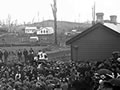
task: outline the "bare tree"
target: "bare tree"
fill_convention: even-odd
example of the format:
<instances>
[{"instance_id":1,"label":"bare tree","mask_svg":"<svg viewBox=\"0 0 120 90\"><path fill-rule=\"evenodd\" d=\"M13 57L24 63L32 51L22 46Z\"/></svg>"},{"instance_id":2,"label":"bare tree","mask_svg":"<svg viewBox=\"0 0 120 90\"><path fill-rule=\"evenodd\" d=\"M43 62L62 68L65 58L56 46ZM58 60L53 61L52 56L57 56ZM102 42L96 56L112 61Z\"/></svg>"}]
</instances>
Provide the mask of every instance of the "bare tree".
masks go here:
<instances>
[{"instance_id":1,"label":"bare tree","mask_svg":"<svg viewBox=\"0 0 120 90\"><path fill-rule=\"evenodd\" d=\"M52 1L55 3L51 4L53 14L54 20L54 25L55 37L55 44L57 45L58 44L57 39L57 9L56 0L54 0Z\"/></svg>"},{"instance_id":2,"label":"bare tree","mask_svg":"<svg viewBox=\"0 0 120 90\"><path fill-rule=\"evenodd\" d=\"M31 24L32 23L33 25L35 18L35 16L34 18L33 16Z\"/></svg>"},{"instance_id":3,"label":"bare tree","mask_svg":"<svg viewBox=\"0 0 120 90\"><path fill-rule=\"evenodd\" d=\"M18 23L18 20L16 19L14 24L15 24L16 27Z\"/></svg>"},{"instance_id":4,"label":"bare tree","mask_svg":"<svg viewBox=\"0 0 120 90\"><path fill-rule=\"evenodd\" d=\"M37 14L38 23L40 21L39 18L39 11Z\"/></svg>"},{"instance_id":5,"label":"bare tree","mask_svg":"<svg viewBox=\"0 0 120 90\"><path fill-rule=\"evenodd\" d=\"M0 25L2 25L2 21L0 19Z\"/></svg>"},{"instance_id":6,"label":"bare tree","mask_svg":"<svg viewBox=\"0 0 120 90\"><path fill-rule=\"evenodd\" d=\"M2 24L4 27L5 23L5 20L2 20Z\"/></svg>"},{"instance_id":7,"label":"bare tree","mask_svg":"<svg viewBox=\"0 0 120 90\"><path fill-rule=\"evenodd\" d=\"M8 14L8 19L7 17L6 23L8 26L8 32L11 32L11 16L12 15Z\"/></svg>"}]
</instances>

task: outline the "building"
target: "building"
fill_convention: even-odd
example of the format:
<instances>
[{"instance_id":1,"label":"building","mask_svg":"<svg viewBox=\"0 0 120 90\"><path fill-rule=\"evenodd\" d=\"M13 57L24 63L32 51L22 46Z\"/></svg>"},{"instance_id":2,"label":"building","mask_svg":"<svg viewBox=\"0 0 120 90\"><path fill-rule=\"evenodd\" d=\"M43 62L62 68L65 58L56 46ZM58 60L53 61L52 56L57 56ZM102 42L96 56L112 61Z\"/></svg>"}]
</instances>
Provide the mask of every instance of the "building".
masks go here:
<instances>
[{"instance_id":1,"label":"building","mask_svg":"<svg viewBox=\"0 0 120 90\"><path fill-rule=\"evenodd\" d=\"M28 34L33 34L37 31L37 27L25 27L25 33Z\"/></svg>"},{"instance_id":2,"label":"building","mask_svg":"<svg viewBox=\"0 0 120 90\"><path fill-rule=\"evenodd\" d=\"M38 29L36 33L38 34L36 35L45 35L54 34L54 29L51 27L40 27L42 28Z\"/></svg>"},{"instance_id":3,"label":"building","mask_svg":"<svg viewBox=\"0 0 120 90\"><path fill-rule=\"evenodd\" d=\"M40 27L39 29L36 27L25 27L25 33L28 34L35 34L36 33L38 35L45 35L54 34L54 29L51 27Z\"/></svg>"},{"instance_id":4,"label":"building","mask_svg":"<svg viewBox=\"0 0 120 90\"><path fill-rule=\"evenodd\" d=\"M36 33L36 34L39 38L40 43L48 43L49 44L54 42L54 29L51 27L42 27L38 29Z\"/></svg>"},{"instance_id":5,"label":"building","mask_svg":"<svg viewBox=\"0 0 120 90\"><path fill-rule=\"evenodd\" d=\"M97 17L99 20L97 20L97 23L91 27L79 34L67 41L66 44L71 46L71 59L76 61L81 60L79 61L95 60L103 60L107 58L111 57L112 52L115 51L120 51L120 33L118 28L119 24L117 26L116 23L111 22L107 24L107 23L103 22L105 21L100 19L103 19L104 18L100 16L102 16L105 14L99 14L101 15L96 14L101 18ZM113 21L115 21L114 19Z\"/></svg>"},{"instance_id":6,"label":"building","mask_svg":"<svg viewBox=\"0 0 120 90\"><path fill-rule=\"evenodd\" d=\"M29 39L30 42L34 42L45 43L53 43L54 41L53 42L54 38L54 29L51 27L39 27L41 28L33 27L29 27L31 26L27 27L29 26L25 27L25 34L28 35ZM37 40L37 38L38 38L38 39Z\"/></svg>"}]
</instances>

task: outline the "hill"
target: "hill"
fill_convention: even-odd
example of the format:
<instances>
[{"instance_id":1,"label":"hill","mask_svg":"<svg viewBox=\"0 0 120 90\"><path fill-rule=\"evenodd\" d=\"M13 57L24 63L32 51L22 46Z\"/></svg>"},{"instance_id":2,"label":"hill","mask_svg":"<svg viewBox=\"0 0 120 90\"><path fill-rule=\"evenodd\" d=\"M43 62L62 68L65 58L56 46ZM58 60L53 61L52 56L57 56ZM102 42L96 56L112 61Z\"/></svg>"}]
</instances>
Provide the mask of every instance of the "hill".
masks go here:
<instances>
[{"instance_id":1,"label":"hill","mask_svg":"<svg viewBox=\"0 0 120 90\"><path fill-rule=\"evenodd\" d=\"M64 31L64 32L68 32L74 29L76 29L80 31L83 31L92 25L88 23L78 23L74 22L62 21L57 21L57 32L60 33ZM28 24L15 26L11 27L11 31L14 32L18 32L22 34L24 33L24 30L26 26L35 26L39 28L40 27L54 27L54 21L52 20L47 20L40 22L36 22L32 24ZM0 32L4 32L3 31L4 28L4 31L7 31L5 29L9 29L7 28L2 27L2 29L0 26Z\"/></svg>"},{"instance_id":2,"label":"hill","mask_svg":"<svg viewBox=\"0 0 120 90\"><path fill-rule=\"evenodd\" d=\"M39 28L40 27L54 27L54 21L52 20L48 20L44 21L31 24L20 25L18 26L12 27L11 31L15 32L19 32L19 34L7 32L5 32L3 33L1 28L0 30L1 34L0 35L0 44L25 44L23 43L27 44L25 43L29 44L27 43L29 42L22 42L27 40L28 41L29 41L29 35L25 34L24 33L25 27L28 26L35 26ZM73 22L61 21L57 21L57 31L59 35L58 37L60 38L57 38L61 40L62 37L63 39L63 32L69 32L73 30L74 29L81 31L83 31L87 29L87 28L91 26L91 24L87 23L77 23ZM65 40L64 41L65 43Z\"/></svg>"},{"instance_id":3,"label":"hill","mask_svg":"<svg viewBox=\"0 0 120 90\"><path fill-rule=\"evenodd\" d=\"M81 31L85 30L86 29L92 25L88 23L78 23L74 22L62 21L57 21L57 29L58 33L62 33L60 32L65 31L67 32L72 30L73 29L77 29ZM29 24L29 26L33 26L42 27L40 26L45 27L54 27L54 21L52 20L48 20L44 21L31 24ZM27 26L28 26L28 25L27 24Z\"/></svg>"}]
</instances>

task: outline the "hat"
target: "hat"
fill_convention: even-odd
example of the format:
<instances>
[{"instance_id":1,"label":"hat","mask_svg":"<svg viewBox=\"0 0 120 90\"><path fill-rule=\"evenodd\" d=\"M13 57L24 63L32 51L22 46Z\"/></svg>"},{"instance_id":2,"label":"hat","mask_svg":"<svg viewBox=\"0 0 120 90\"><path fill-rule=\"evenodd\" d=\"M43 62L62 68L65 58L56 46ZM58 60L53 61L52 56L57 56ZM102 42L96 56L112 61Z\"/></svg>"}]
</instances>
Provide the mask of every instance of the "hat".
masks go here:
<instances>
[{"instance_id":1,"label":"hat","mask_svg":"<svg viewBox=\"0 0 120 90\"><path fill-rule=\"evenodd\" d=\"M120 57L116 59L118 60L116 61L119 61L120 63Z\"/></svg>"},{"instance_id":2,"label":"hat","mask_svg":"<svg viewBox=\"0 0 120 90\"><path fill-rule=\"evenodd\" d=\"M116 51L112 52L112 54L120 54L120 52L119 51Z\"/></svg>"},{"instance_id":3,"label":"hat","mask_svg":"<svg viewBox=\"0 0 120 90\"><path fill-rule=\"evenodd\" d=\"M103 80L101 78L99 81L99 84L103 83Z\"/></svg>"}]
</instances>

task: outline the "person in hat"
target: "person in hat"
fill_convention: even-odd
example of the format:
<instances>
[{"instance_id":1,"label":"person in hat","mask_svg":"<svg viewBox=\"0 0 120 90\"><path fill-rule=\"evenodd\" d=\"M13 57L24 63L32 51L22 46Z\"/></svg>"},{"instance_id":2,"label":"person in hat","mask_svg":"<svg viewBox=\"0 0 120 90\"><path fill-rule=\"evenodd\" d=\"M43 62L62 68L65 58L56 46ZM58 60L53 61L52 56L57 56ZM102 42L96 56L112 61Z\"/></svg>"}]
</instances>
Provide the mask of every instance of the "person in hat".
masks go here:
<instances>
[{"instance_id":1,"label":"person in hat","mask_svg":"<svg viewBox=\"0 0 120 90\"><path fill-rule=\"evenodd\" d=\"M119 51L115 51L113 52L112 53L112 62L115 63L117 62L117 60L119 57L120 52Z\"/></svg>"},{"instance_id":2,"label":"person in hat","mask_svg":"<svg viewBox=\"0 0 120 90\"><path fill-rule=\"evenodd\" d=\"M68 83L66 79L63 79L62 83L61 81L61 86L62 90L68 90Z\"/></svg>"},{"instance_id":3,"label":"person in hat","mask_svg":"<svg viewBox=\"0 0 120 90\"><path fill-rule=\"evenodd\" d=\"M8 52L8 51L4 49L3 55L4 57L4 63L6 63L8 58L9 53Z\"/></svg>"},{"instance_id":4,"label":"person in hat","mask_svg":"<svg viewBox=\"0 0 120 90\"><path fill-rule=\"evenodd\" d=\"M48 60L48 57L46 52L44 50L43 53L43 58L44 60Z\"/></svg>"},{"instance_id":5,"label":"person in hat","mask_svg":"<svg viewBox=\"0 0 120 90\"><path fill-rule=\"evenodd\" d=\"M57 83L55 87L54 86L54 90L63 90L61 87L60 83Z\"/></svg>"},{"instance_id":6,"label":"person in hat","mask_svg":"<svg viewBox=\"0 0 120 90\"><path fill-rule=\"evenodd\" d=\"M18 56L18 60L21 61L22 59L22 53L20 49L19 50L17 54Z\"/></svg>"},{"instance_id":7,"label":"person in hat","mask_svg":"<svg viewBox=\"0 0 120 90\"><path fill-rule=\"evenodd\" d=\"M29 61L31 65L33 64L34 60L34 51L31 47L29 51L29 55L28 58L29 56Z\"/></svg>"},{"instance_id":8,"label":"person in hat","mask_svg":"<svg viewBox=\"0 0 120 90\"><path fill-rule=\"evenodd\" d=\"M28 52L25 48L23 52L23 53L25 61L25 63L27 63L28 57Z\"/></svg>"},{"instance_id":9,"label":"person in hat","mask_svg":"<svg viewBox=\"0 0 120 90\"><path fill-rule=\"evenodd\" d=\"M97 90L114 90L112 84L106 81L104 81L101 83L100 84Z\"/></svg>"},{"instance_id":10,"label":"person in hat","mask_svg":"<svg viewBox=\"0 0 120 90\"><path fill-rule=\"evenodd\" d=\"M0 50L0 60L1 64L3 61L2 56L3 58L3 53L1 49Z\"/></svg>"},{"instance_id":11,"label":"person in hat","mask_svg":"<svg viewBox=\"0 0 120 90\"><path fill-rule=\"evenodd\" d=\"M30 54L34 54L34 52L33 48L30 48L29 52Z\"/></svg>"},{"instance_id":12,"label":"person in hat","mask_svg":"<svg viewBox=\"0 0 120 90\"><path fill-rule=\"evenodd\" d=\"M41 61L43 58L43 54L42 50L39 50L37 56L38 54L38 63L40 59Z\"/></svg>"}]
</instances>

